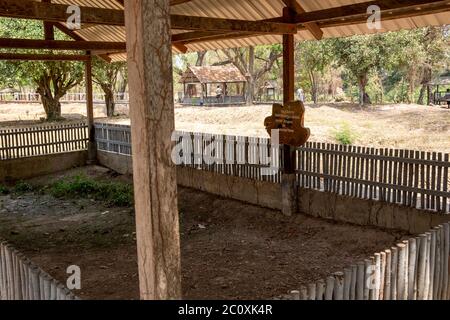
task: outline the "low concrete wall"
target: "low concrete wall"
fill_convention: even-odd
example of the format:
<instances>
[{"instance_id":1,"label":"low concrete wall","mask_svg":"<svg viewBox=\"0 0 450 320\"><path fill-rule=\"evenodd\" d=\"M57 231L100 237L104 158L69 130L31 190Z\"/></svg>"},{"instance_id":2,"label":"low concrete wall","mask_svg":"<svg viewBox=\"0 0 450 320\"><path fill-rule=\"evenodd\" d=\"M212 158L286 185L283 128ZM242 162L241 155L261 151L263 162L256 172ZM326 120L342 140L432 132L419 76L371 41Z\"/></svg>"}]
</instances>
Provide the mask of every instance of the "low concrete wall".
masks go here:
<instances>
[{"instance_id":1,"label":"low concrete wall","mask_svg":"<svg viewBox=\"0 0 450 320\"><path fill-rule=\"evenodd\" d=\"M196 189L220 196L234 199L256 205L278 210L281 210L281 186L273 183L263 182L231 176L222 175L210 172L183 167L177 167L177 179L178 185ZM115 171L121 174L132 174L132 157L101 151L97 151L98 163Z\"/></svg>"},{"instance_id":2,"label":"low concrete wall","mask_svg":"<svg viewBox=\"0 0 450 320\"><path fill-rule=\"evenodd\" d=\"M97 160L99 164L111 169L121 174L126 175L132 175L133 171L132 161L132 157L123 155L116 154L98 150L97 153Z\"/></svg>"},{"instance_id":3,"label":"low concrete wall","mask_svg":"<svg viewBox=\"0 0 450 320\"><path fill-rule=\"evenodd\" d=\"M177 180L179 185L196 189L224 197L233 199L268 208L277 210L281 210L282 205L281 192L281 185L273 183L259 181L232 176L223 175L212 172L183 167L177 167Z\"/></svg>"},{"instance_id":4,"label":"low concrete wall","mask_svg":"<svg viewBox=\"0 0 450 320\"><path fill-rule=\"evenodd\" d=\"M338 195L338 194L307 189L299 189L299 211L303 213L317 217L361 225L367 225L390 229L398 229L407 231L413 234L417 234L427 232L432 228L446 222L450 221L450 215L417 209L405 206L370 200Z\"/></svg>"},{"instance_id":5,"label":"low concrete wall","mask_svg":"<svg viewBox=\"0 0 450 320\"><path fill-rule=\"evenodd\" d=\"M77 167L85 165L87 160L87 151L76 151L78 152L73 152L25 158L9 160L4 160L0 161L0 182L7 182L21 180L31 178Z\"/></svg>"},{"instance_id":6,"label":"low concrete wall","mask_svg":"<svg viewBox=\"0 0 450 320\"><path fill-rule=\"evenodd\" d=\"M367 200L308 189L299 188L298 193L298 209L302 214L361 225L374 226L383 228L404 230L415 234L427 232L433 227L441 224L450 221L450 215L426 211L399 205L371 200ZM198 170L190 168L178 167L177 172L178 185L184 186L221 196L281 211L282 205L281 185L273 183L259 181L237 177L218 174L211 172ZM122 174L132 174L132 157L98 151L98 158L99 163Z\"/></svg>"}]
</instances>

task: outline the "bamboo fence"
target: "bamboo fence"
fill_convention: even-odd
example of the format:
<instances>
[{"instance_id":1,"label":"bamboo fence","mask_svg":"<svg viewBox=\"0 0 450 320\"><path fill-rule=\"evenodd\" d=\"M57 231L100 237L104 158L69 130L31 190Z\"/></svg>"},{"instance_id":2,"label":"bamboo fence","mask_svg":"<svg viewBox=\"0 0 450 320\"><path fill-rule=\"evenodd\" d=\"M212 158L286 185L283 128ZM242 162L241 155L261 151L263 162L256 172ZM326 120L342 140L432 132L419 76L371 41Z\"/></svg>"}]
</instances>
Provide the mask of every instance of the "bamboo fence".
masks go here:
<instances>
[{"instance_id":1,"label":"bamboo fence","mask_svg":"<svg viewBox=\"0 0 450 320\"><path fill-rule=\"evenodd\" d=\"M450 224L446 223L416 237L403 241L395 246L375 254L371 257L351 266L324 279L292 291L287 298L294 300L450 300L449 267L450 243Z\"/></svg>"},{"instance_id":2,"label":"bamboo fence","mask_svg":"<svg viewBox=\"0 0 450 320\"><path fill-rule=\"evenodd\" d=\"M0 243L0 300L77 300L79 299L62 284L46 273L28 259L21 253L5 242Z\"/></svg>"}]
</instances>

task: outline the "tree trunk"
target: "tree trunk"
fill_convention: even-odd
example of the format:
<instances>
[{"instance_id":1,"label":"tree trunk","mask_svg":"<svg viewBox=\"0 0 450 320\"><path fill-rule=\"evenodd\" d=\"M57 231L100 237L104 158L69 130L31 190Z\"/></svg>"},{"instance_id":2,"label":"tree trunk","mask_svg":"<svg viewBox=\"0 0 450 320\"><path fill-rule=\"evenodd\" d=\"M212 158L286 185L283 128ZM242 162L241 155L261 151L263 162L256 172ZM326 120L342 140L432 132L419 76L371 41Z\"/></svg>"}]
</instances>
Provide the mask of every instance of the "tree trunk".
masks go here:
<instances>
[{"instance_id":1,"label":"tree trunk","mask_svg":"<svg viewBox=\"0 0 450 320\"><path fill-rule=\"evenodd\" d=\"M196 66L203 66L207 51L199 51L201 52L197 52L197 57Z\"/></svg>"},{"instance_id":2,"label":"tree trunk","mask_svg":"<svg viewBox=\"0 0 450 320\"><path fill-rule=\"evenodd\" d=\"M424 70L422 79L421 83L422 85L417 103L422 105L426 103L424 103L425 93L427 97L427 104L431 104L431 98L429 94L430 90L429 82L431 81L432 76L432 72L431 68L427 66Z\"/></svg>"},{"instance_id":3,"label":"tree trunk","mask_svg":"<svg viewBox=\"0 0 450 320\"><path fill-rule=\"evenodd\" d=\"M317 104L318 102L318 87L317 80L315 76L313 71L310 71L309 74L311 85L311 96L314 104Z\"/></svg>"},{"instance_id":4,"label":"tree trunk","mask_svg":"<svg viewBox=\"0 0 450 320\"><path fill-rule=\"evenodd\" d=\"M249 57L248 72L249 76L247 77L248 83L247 82L246 103L248 105L253 105L254 97L255 81L253 74L254 74L255 54L255 50L253 46L249 47Z\"/></svg>"},{"instance_id":5,"label":"tree trunk","mask_svg":"<svg viewBox=\"0 0 450 320\"><path fill-rule=\"evenodd\" d=\"M366 92L366 88L368 80L367 77L367 75L363 75L358 78L359 92L359 103L360 105L371 104L371 102L370 98Z\"/></svg>"},{"instance_id":6,"label":"tree trunk","mask_svg":"<svg viewBox=\"0 0 450 320\"><path fill-rule=\"evenodd\" d=\"M55 121L60 120L62 119L61 104L59 101L59 99L55 99L51 97L41 96L42 103L46 114L46 120L49 121Z\"/></svg>"},{"instance_id":7,"label":"tree trunk","mask_svg":"<svg viewBox=\"0 0 450 320\"><path fill-rule=\"evenodd\" d=\"M102 88L105 94L105 100L107 115L107 117L112 117L114 116L115 108L115 102L113 90L108 86L102 86Z\"/></svg>"},{"instance_id":8,"label":"tree trunk","mask_svg":"<svg viewBox=\"0 0 450 320\"><path fill-rule=\"evenodd\" d=\"M63 96L63 93L59 92L52 93L50 82L50 78L43 75L40 80L38 85L37 92L40 96L46 115L46 120L49 121L62 120L61 105L59 101L61 96Z\"/></svg>"}]
</instances>

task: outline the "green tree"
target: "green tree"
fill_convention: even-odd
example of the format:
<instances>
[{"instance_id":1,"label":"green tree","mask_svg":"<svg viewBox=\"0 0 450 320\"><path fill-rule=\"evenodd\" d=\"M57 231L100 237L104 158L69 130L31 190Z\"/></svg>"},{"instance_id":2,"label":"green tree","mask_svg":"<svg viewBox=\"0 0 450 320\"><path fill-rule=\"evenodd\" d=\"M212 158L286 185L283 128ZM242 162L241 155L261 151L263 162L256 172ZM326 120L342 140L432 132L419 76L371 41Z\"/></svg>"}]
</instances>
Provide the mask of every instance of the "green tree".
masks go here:
<instances>
[{"instance_id":1,"label":"green tree","mask_svg":"<svg viewBox=\"0 0 450 320\"><path fill-rule=\"evenodd\" d=\"M382 35L373 35L371 36L355 36L346 38L334 39L333 44L334 49L333 52L339 65L344 67L351 73L353 80L357 83L359 90L359 103L362 105L371 103L370 98L367 93L366 89L371 73L383 68L387 54Z\"/></svg>"},{"instance_id":2,"label":"green tree","mask_svg":"<svg viewBox=\"0 0 450 320\"><path fill-rule=\"evenodd\" d=\"M126 73L126 62L114 62L110 63L103 60L99 58L95 57L93 60L93 81L100 86L103 91L105 95L105 102L106 106L107 116L110 117L114 116L115 108L115 94L119 78L119 74L123 74Z\"/></svg>"},{"instance_id":3,"label":"green tree","mask_svg":"<svg viewBox=\"0 0 450 320\"><path fill-rule=\"evenodd\" d=\"M29 69L29 75L32 76L33 81L37 86L37 93L39 93L48 121L57 120L62 119L60 99L71 89L79 84L83 81L83 69L81 63L53 62L48 62L34 63L26 62L21 64L21 68Z\"/></svg>"},{"instance_id":4,"label":"green tree","mask_svg":"<svg viewBox=\"0 0 450 320\"><path fill-rule=\"evenodd\" d=\"M297 74L302 73L306 74L310 83L310 91L312 99L314 103L318 103L319 79L324 73L327 67L329 67L333 60L333 49L331 40L323 40L321 41L306 41L298 43L296 47L296 66Z\"/></svg>"},{"instance_id":5,"label":"green tree","mask_svg":"<svg viewBox=\"0 0 450 320\"><path fill-rule=\"evenodd\" d=\"M61 108L60 99L71 89L82 82L83 78L83 67L82 63L72 62L20 62L0 61L0 68L2 72L0 83L9 85L30 86L36 86L36 92L40 94L42 103L48 120L57 120L61 118ZM0 18L0 37L13 38L43 39L44 32L42 22L14 19ZM67 37L59 32L55 32L56 39L62 39L67 40ZM22 53L33 53L37 51L33 50L15 50L15 52ZM52 51L46 50L47 54Z\"/></svg>"},{"instance_id":6,"label":"green tree","mask_svg":"<svg viewBox=\"0 0 450 320\"><path fill-rule=\"evenodd\" d=\"M272 45L244 48L240 48L226 49L222 50L226 58L215 64L223 64L232 63L240 70L242 74L246 75L248 80L247 87L246 100L248 105L253 104L256 88L260 88L266 77L267 76L276 69L278 74L280 73L280 69L278 63L282 55L282 46L277 44L278 45ZM271 75L270 78L275 79L278 77Z\"/></svg>"}]
</instances>

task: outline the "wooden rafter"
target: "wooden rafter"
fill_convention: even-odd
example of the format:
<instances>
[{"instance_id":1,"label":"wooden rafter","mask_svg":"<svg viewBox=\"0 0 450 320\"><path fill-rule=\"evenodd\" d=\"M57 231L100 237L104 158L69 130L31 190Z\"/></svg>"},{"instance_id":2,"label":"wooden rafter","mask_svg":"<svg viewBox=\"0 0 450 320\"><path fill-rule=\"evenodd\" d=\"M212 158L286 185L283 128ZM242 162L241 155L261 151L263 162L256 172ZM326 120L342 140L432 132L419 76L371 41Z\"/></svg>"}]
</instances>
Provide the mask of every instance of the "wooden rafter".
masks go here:
<instances>
[{"instance_id":1,"label":"wooden rafter","mask_svg":"<svg viewBox=\"0 0 450 320\"><path fill-rule=\"evenodd\" d=\"M292 34L296 33L296 28L295 24L291 24L275 22L257 21L251 21L232 19L225 19L194 16L170 15L172 29L191 30L202 30L232 32L251 32L257 34ZM45 3L27 0L15 1L17 0L2 0L0 3L0 16L16 18L33 19L41 20L51 22L66 22L68 17L67 11L68 5ZM88 7L80 7L81 12L80 21L83 24L112 25L124 26L125 23L123 10L108 9Z\"/></svg>"},{"instance_id":2,"label":"wooden rafter","mask_svg":"<svg viewBox=\"0 0 450 320\"><path fill-rule=\"evenodd\" d=\"M235 31L240 32L250 32L258 34L260 33L275 34L294 34L297 32L297 28L295 24L263 21L251 21L232 19L227 19L203 17L176 15L171 15L171 23L172 29L191 30L216 31L222 31L231 32Z\"/></svg>"},{"instance_id":3,"label":"wooden rafter","mask_svg":"<svg viewBox=\"0 0 450 320\"><path fill-rule=\"evenodd\" d=\"M193 1L191 0L170 0L170 6L174 6L189 2ZM123 6L125 5L124 2L124 0L116 0L117 2Z\"/></svg>"},{"instance_id":4,"label":"wooden rafter","mask_svg":"<svg viewBox=\"0 0 450 320\"><path fill-rule=\"evenodd\" d=\"M322 39L323 37L323 32L320 27L316 23L312 22L313 23L305 23L304 25L309 32L318 40ZM283 0L283 3L294 12L298 15L304 14L306 12L303 8L297 1L298 0Z\"/></svg>"},{"instance_id":5,"label":"wooden rafter","mask_svg":"<svg viewBox=\"0 0 450 320\"><path fill-rule=\"evenodd\" d=\"M80 50L84 51L93 50L109 50L126 51L126 43L122 42L108 42L86 41L74 41L42 40L20 39L0 38L0 48L21 49L39 49L62 50Z\"/></svg>"},{"instance_id":6,"label":"wooden rafter","mask_svg":"<svg viewBox=\"0 0 450 320\"><path fill-rule=\"evenodd\" d=\"M343 21L347 19L353 20L358 19L366 19L369 15L367 12L367 8L373 5L380 7L382 19L389 19L391 16L403 14L407 16L410 16L426 14L435 10L445 11L450 9L450 1L410 0L406 1L388 0L383 1L372 1L344 6L309 12L304 13L296 16L295 22L300 24L313 23L329 23L334 20L339 20Z\"/></svg>"},{"instance_id":7,"label":"wooden rafter","mask_svg":"<svg viewBox=\"0 0 450 320\"><path fill-rule=\"evenodd\" d=\"M427 2L427 5L422 5L419 10L417 6L409 6L405 8L388 11L384 11L381 17L383 21L393 20L408 17L420 16L425 15L443 12L450 11L450 1L433 1L417 0L411 0L417 3L422 3ZM372 4L375 2L371 1L366 3L363 5L356 5L359 7L359 11L355 9L354 5L350 5L354 9L346 11L351 15L344 16L340 16L337 18L329 18L318 21L314 20L310 14L309 19L306 23L315 22L321 29L335 27L365 23L368 17L367 12L368 4ZM256 35L249 33L222 33L192 32L187 32L183 34L178 34L173 36L173 41L179 41L185 44L209 41L230 40L250 37ZM298 27L298 31L307 29L302 22ZM386 8L386 2L391 2L391 0L381 1L374 1L380 4L384 3L384 8ZM296 15L297 23L300 18L304 19L304 15ZM320 11L310 12L315 14ZM339 14L333 14L333 16L337 16Z\"/></svg>"},{"instance_id":8,"label":"wooden rafter","mask_svg":"<svg viewBox=\"0 0 450 320\"><path fill-rule=\"evenodd\" d=\"M364 3L317 11L298 13L303 10L298 1L292 0L281 0L297 13L294 20L297 25L297 30L309 30L316 38L320 38L323 34L321 29L325 28L364 23L368 18L367 9L369 5L376 4L382 9L382 20L389 20L450 11L450 1L413 0L403 1L389 0L369 1ZM187 52L186 44L208 41L213 41L244 38L256 36L262 32L267 33L278 34L273 30L273 26L285 28L291 28L291 24L283 23L282 17L275 18L258 21L250 21L196 17L191 17L174 15L170 18L175 21L173 25L174 29L195 30L178 34L172 36L173 45L181 52ZM65 5L43 3L29 0L16 1L10 0L0 0L0 15L15 16L19 10L29 3L38 8L42 5L46 6L43 12L37 9L38 13L47 16L47 21L52 16L57 20L62 20L66 18ZM93 23L102 17L107 19L102 22L108 24L113 20L113 24L121 25L123 21L123 10L116 10L84 7L81 12L85 22ZM84 41L77 33L65 27L63 23L53 21L55 27L68 34L75 40ZM126 49L113 49L109 48L90 48L93 50L107 52L122 52ZM35 9L22 11L20 15L27 17ZM184 1L174 1L171 5L179 4ZM40 19L34 15L33 19Z\"/></svg>"},{"instance_id":9,"label":"wooden rafter","mask_svg":"<svg viewBox=\"0 0 450 320\"><path fill-rule=\"evenodd\" d=\"M14 0L0 0L0 16L6 17L41 20L51 22L66 22L69 17L67 10L69 6L63 4L47 3L25 0L18 1ZM92 7L80 7L81 11L80 22L84 24L115 25L124 26L125 23L123 10L108 9Z\"/></svg>"},{"instance_id":10,"label":"wooden rafter","mask_svg":"<svg viewBox=\"0 0 450 320\"><path fill-rule=\"evenodd\" d=\"M170 5L173 6L179 5L182 4L193 1L191 0L170 0Z\"/></svg>"},{"instance_id":11,"label":"wooden rafter","mask_svg":"<svg viewBox=\"0 0 450 320\"><path fill-rule=\"evenodd\" d=\"M87 61L90 59L89 56L83 55L75 55L53 54L29 54L7 53L0 53L0 60L10 60L15 61L13 60L32 61Z\"/></svg>"}]
</instances>

